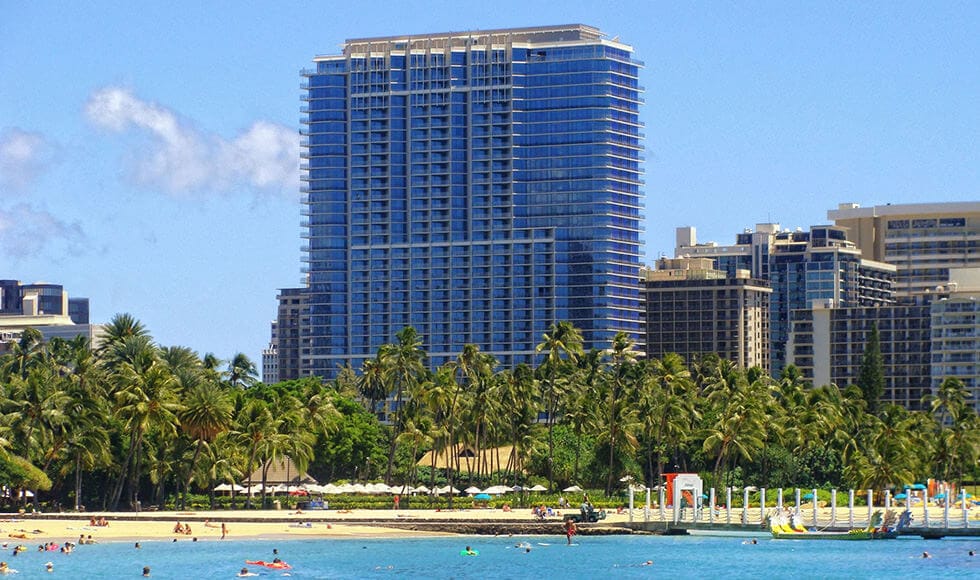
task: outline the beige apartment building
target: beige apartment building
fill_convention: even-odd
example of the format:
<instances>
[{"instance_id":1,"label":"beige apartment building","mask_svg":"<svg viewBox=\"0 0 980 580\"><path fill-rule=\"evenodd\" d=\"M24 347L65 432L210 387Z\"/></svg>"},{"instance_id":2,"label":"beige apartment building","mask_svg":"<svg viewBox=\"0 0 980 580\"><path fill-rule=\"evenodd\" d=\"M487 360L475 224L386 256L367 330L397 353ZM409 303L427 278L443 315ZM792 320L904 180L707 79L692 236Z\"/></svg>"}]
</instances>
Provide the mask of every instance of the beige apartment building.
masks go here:
<instances>
[{"instance_id":1,"label":"beige apartment building","mask_svg":"<svg viewBox=\"0 0 980 580\"><path fill-rule=\"evenodd\" d=\"M768 372L770 368L769 349L769 300L772 290L765 281L750 277L748 270L738 270L734 277L714 268L714 260L706 258L660 258L656 270L642 269L646 325L646 356L658 358L669 352L677 353L690 362L694 357L714 353L745 368L759 367Z\"/></svg>"},{"instance_id":2,"label":"beige apartment building","mask_svg":"<svg viewBox=\"0 0 980 580\"><path fill-rule=\"evenodd\" d=\"M852 203L839 204L838 209L828 211L828 218L848 229L848 238L861 249L863 258L887 263L896 266L895 289L897 299L932 292L948 283L950 269L980 267L980 202L945 202L935 203L880 205L864 208Z\"/></svg>"}]
</instances>

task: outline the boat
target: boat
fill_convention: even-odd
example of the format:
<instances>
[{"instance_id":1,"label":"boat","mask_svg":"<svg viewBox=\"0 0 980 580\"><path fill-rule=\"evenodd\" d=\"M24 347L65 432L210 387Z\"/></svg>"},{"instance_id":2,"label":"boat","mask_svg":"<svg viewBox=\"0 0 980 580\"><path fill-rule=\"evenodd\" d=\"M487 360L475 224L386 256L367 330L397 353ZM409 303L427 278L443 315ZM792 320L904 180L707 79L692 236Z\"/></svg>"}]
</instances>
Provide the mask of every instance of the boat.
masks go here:
<instances>
[{"instance_id":1,"label":"boat","mask_svg":"<svg viewBox=\"0 0 980 580\"><path fill-rule=\"evenodd\" d=\"M815 531L807 530L799 520L798 514L790 514L784 511L773 514L769 517L770 529L773 539L812 540L833 540L852 541L894 539L898 537L902 528L907 526L911 518L908 512L903 513L901 517L897 517L893 511L889 510L883 514L880 510L873 513L869 526L845 531Z\"/></svg>"}]
</instances>

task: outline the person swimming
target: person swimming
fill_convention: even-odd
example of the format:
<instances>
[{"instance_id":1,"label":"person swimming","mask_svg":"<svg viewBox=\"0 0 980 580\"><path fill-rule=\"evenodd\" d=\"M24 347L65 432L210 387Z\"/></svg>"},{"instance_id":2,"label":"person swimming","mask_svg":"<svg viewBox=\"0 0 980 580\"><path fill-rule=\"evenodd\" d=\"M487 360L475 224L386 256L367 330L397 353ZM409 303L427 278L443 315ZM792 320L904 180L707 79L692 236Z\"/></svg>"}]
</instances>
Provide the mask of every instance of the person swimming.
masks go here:
<instances>
[{"instance_id":1,"label":"person swimming","mask_svg":"<svg viewBox=\"0 0 980 580\"><path fill-rule=\"evenodd\" d=\"M250 572L247 567L243 567L237 575L239 577L247 577L258 576L258 574L256 573Z\"/></svg>"},{"instance_id":2,"label":"person swimming","mask_svg":"<svg viewBox=\"0 0 980 580\"><path fill-rule=\"evenodd\" d=\"M462 554L469 555L476 555L479 554L470 547L472 546L467 545L464 550Z\"/></svg>"}]
</instances>

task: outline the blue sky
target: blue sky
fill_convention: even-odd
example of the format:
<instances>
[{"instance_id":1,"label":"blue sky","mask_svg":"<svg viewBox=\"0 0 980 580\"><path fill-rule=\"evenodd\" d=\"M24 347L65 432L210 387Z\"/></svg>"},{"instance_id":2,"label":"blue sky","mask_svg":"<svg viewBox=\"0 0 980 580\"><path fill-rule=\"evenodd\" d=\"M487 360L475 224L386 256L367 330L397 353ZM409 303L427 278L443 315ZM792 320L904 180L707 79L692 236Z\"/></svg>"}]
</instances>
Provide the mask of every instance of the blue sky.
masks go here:
<instances>
[{"instance_id":1,"label":"blue sky","mask_svg":"<svg viewBox=\"0 0 980 580\"><path fill-rule=\"evenodd\" d=\"M980 180L980 40L980 2L610 2L592 1L396 2L61 2L0 0L0 278L63 283L72 295L90 297L94 322L128 311L144 321L162 345L181 344L226 358L241 350L258 362L274 315L276 289L300 284L300 210L298 186L299 71L317 54L335 53L345 38L570 23L589 23L633 46L644 63L646 162L646 255L672 254L675 226L696 225L700 239L730 243L738 230L771 220L791 228L826 222L826 211L841 202L872 204L977 200Z\"/></svg>"}]
</instances>

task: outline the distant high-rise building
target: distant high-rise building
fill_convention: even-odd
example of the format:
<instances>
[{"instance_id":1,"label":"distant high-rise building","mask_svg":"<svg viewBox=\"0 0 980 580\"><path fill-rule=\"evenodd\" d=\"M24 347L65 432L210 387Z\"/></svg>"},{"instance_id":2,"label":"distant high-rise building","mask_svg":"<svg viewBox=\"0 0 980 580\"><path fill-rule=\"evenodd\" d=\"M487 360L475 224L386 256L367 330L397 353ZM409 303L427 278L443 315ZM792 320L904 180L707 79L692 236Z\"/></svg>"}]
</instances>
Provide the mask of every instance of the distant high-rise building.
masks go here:
<instances>
[{"instance_id":1,"label":"distant high-rise building","mask_svg":"<svg viewBox=\"0 0 980 580\"><path fill-rule=\"evenodd\" d=\"M272 341L267 348L262 350L262 382L266 384L273 384L279 382L279 363L277 345Z\"/></svg>"},{"instance_id":2,"label":"distant high-rise building","mask_svg":"<svg viewBox=\"0 0 980 580\"><path fill-rule=\"evenodd\" d=\"M948 378L957 378L972 394L971 403L980 411L980 268L953 269L949 273L950 282L940 292L946 295L933 301L931 306L932 360L932 387L934 391Z\"/></svg>"},{"instance_id":3,"label":"distant high-rise building","mask_svg":"<svg viewBox=\"0 0 980 580\"><path fill-rule=\"evenodd\" d=\"M848 228L848 238L856 243L865 258L892 264L896 267L895 286L896 296L902 298L933 291L949 282L949 269L980 267L980 202L947 202L937 203L882 205L864 208L852 203L840 204L837 210L828 211L828 216L836 225Z\"/></svg>"},{"instance_id":4,"label":"distant high-rise building","mask_svg":"<svg viewBox=\"0 0 980 580\"><path fill-rule=\"evenodd\" d=\"M732 275L739 269L746 269L768 282L773 291L770 301L770 358L772 373L779 375L786 362L786 344L789 337L792 310L807 308L816 303L831 304L836 307L888 305L894 302L892 283L895 266L863 258L860 249L847 238L846 228L834 226L812 226L810 230L780 231L778 224L758 224L755 231L746 231L737 235L736 244L724 247L713 243L698 244L693 228L678 228L676 255L715 259L718 268Z\"/></svg>"},{"instance_id":5,"label":"distant high-rise building","mask_svg":"<svg viewBox=\"0 0 980 580\"><path fill-rule=\"evenodd\" d=\"M41 332L44 339L58 338L69 339L79 336L85 336L95 346L104 334L102 325L89 325L89 302L87 298L69 298L68 294L61 285L45 283L24 284L16 280L0 280L0 353L5 352L8 342L19 339L24 329L33 328Z\"/></svg>"},{"instance_id":6,"label":"distant high-rise building","mask_svg":"<svg viewBox=\"0 0 980 580\"><path fill-rule=\"evenodd\" d=\"M279 290L277 319L272 325L272 339L268 350L275 353L275 375L268 377L274 382L297 379L309 375L309 356L310 358L308 288L284 288Z\"/></svg>"},{"instance_id":7,"label":"distant high-rise building","mask_svg":"<svg viewBox=\"0 0 980 580\"><path fill-rule=\"evenodd\" d=\"M911 410L922 409L922 398L931 392L930 384L931 370L930 307L927 303L866 307L829 307L821 303L810 308L794 310L792 314L792 328L787 348L787 363L798 367L804 377L815 385L836 384L842 388L857 383L861 365L873 324L878 328L884 369L885 388L881 401L900 405Z\"/></svg>"},{"instance_id":8,"label":"distant high-rise building","mask_svg":"<svg viewBox=\"0 0 980 580\"><path fill-rule=\"evenodd\" d=\"M656 270L643 270L646 320L646 354L658 358L668 353L677 353L689 362L700 355L715 354L744 368L757 367L769 371L769 298L772 290L765 281L750 278L748 270L740 270L734 278L712 267L712 260L694 258L664 259L658 261Z\"/></svg>"},{"instance_id":9,"label":"distant high-rise building","mask_svg":"<svg viewBox=\"0 0 980 580\"><path fill-rule=\"evenodd\" d=\"M586 25L568 25L347 40L340 54L316 57L314 70L304 71L303 139L305 268L309 276L310 372L331 377L339 364L359 365L408 325L416 328L433 365L458 356L464 344L473 343L508 366L536 358L535 346L552 323L568 320L583 331L586 348L606 348L617 332L624 331L641 344L640 263L642 129L638 114L641 101L637 62L630 47ZM287 372L280 346L280 373Z\"/></svg>"}]
</instances>

